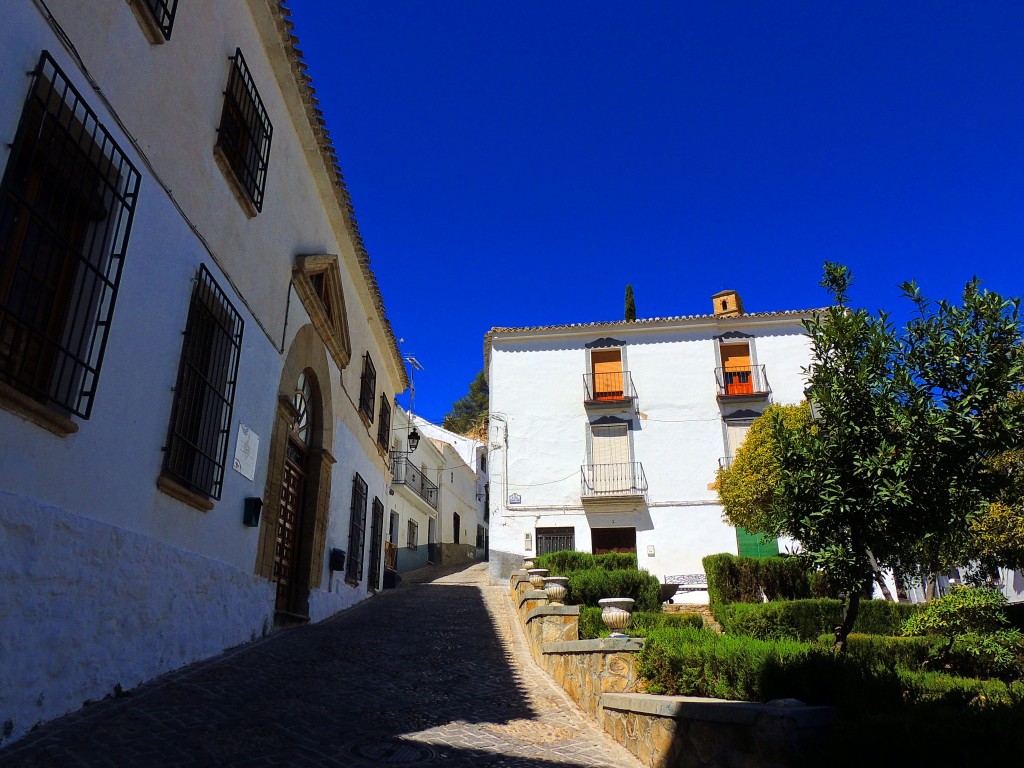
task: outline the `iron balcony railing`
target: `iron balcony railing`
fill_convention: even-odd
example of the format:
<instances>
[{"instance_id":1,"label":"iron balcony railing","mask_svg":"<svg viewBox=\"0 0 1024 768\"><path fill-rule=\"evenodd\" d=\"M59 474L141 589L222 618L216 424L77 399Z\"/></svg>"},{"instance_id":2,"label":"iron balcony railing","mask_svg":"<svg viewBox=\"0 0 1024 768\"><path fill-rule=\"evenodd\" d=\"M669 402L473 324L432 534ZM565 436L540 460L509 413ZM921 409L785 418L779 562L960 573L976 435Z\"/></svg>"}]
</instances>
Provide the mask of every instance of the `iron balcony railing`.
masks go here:
<instances>
[{"instance_id":1,"label":"iron balcony railing","mask_svg":"<svg viewBox=\"0 0 1024 768\"><path fill-rule=\"evenodd\" d=\"M636 400L636 393L629 371L598 373L584 373L585 401L592 404L611 403Z\"/></svg>"},{"instance_id":2,"label":"iron balcony railing","mask_svg":"<svg viewBox=\"0 0 1024 768\"><path fill-rule=\"evenodd\" d=\"M637 462L610 464L590 464L581 466L581 495L583 499L611 499L629 497L647 497L648 486L642 464Z\"/></svg>"},{"instance_id":3,"label":"iron balcony railing","mask_svg":"<svg viewBox=\"0 0 1024 768\"><path fill-rule=\"evenodd\" d=\"M720 470L725 470L730 468L735 458L731 456L727 456L725 457L720 457L718 460L718 466Z\"/></svg>"},{"instance_id":4,"label":"iron balcony railing","mask_svg":"<svg viewBox=\"0 0 1024 768\"><path fill-rule=\"evenodd\" d=\"M765 372L765 365L758 365L754 366L730 366L716 368L716 377L718 389L718 397L722 398L733 397L766 397L771 391Z\"/></svg>"},{"instance_id":5,"label":"iron balcony railing","mask_svg":"<svg viewBox=\"0 0 1024 768\"><path fill-rule=\"evenodd\" d=\"M391 470L394 484L403 484L410 488L433 508L438 509L438 487L426 478L420 470L410 461L406 452L400 452L392 451L391 456Z\"/></svg>"}]
</instances>

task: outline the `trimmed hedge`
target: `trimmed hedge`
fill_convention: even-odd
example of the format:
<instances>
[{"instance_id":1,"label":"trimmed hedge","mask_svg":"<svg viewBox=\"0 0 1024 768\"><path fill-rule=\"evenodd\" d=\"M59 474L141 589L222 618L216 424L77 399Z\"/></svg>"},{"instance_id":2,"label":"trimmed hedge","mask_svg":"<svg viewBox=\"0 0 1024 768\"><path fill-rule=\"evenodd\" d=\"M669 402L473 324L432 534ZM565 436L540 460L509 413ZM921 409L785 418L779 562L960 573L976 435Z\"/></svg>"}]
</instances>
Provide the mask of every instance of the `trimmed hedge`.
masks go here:
<instances>
[{"instance_id":1,"label":"trimmed hedge","mask_svg":"<svg viewBox=\"0 0 1024 768\"><path fill-rule=\"evenodd\" d=\"M923 670L935 654L942 639L929 637L905 637L852 633L848 636L846 654L865 667L900 668L908 670ZM830 632L821 635L818 639L820 645L830 650L834 647L834 634Z\"/></svg>"},{"instance_id":2,"label":"trimmed hedge","mask_svg":"<svg viewBox=\"0 0 1024 768\"><path fill-rule=\"evenodd\" d=\"M595 568L569 573L567 603L593 606L597 606L600 599L611 597L633 598L634 602L634 611L657 611L660 607L660 585L658 579L644 570L606 570Z\"/></svg>"},{"instance_id":3,"label":"trimmed hedge","mask_svg":"<svg viewBox=\"0 0 1024 768\"><path fill-rule=\"evenodd\" d=\"M652 629L663 627L679 628L689 627L700 629L704 627L704 618L699 613L666 613L658 611L638 611L632 613L630 622L625 631L629 636L646 637ZM611 633L605 626L601 618L601 608L584 606L580 608L579 627L579 639L594 639L607 636Z\"/></svg>"},{"instance_id":4,"label":"trimmed hedge","mask_svg":"<svg viewBox=\"0 0 1024 768\"><path fill-rule=\"evenodd\" d=\"M725 553L703 557L702 562L707 579L710 603L760 603L766 596L769 601L805 599L815 597L835 597L836 593L823 573L808 572L806 561L796 557L770 557L766 558L740 557Z\"/></svg>"},{"instance_id":5,"label":"trimmed hedge","mask_svg":"<svg viewBox=\"0 0 1024 768\"><path fill-rule=\"evenodd\" d=\"M712 613L726 634L747 636L762 640L786 639L813 641L820 635L832 632L842 619L843 601L831 599L809 599L755 603L719 603L711 605ZM895 603L882 600L862 600L854 627L858 634L898 635L906 619L922 609L921 605Z\"/></svg>"},{"instance_id":6,"label":"trimmed hedge","mask_svg":"<svg viewBox=\"0 0 1024 768\"><path fill-rule=\"evenodd\" d=\"M548 569L551 575L567 576L575 572L594 569L609 570L638 570L638 563L637 556L633 553L608 553L599 555L573 550L562 550L534 558L535 567Z\"/></svg>"}]
</instances>

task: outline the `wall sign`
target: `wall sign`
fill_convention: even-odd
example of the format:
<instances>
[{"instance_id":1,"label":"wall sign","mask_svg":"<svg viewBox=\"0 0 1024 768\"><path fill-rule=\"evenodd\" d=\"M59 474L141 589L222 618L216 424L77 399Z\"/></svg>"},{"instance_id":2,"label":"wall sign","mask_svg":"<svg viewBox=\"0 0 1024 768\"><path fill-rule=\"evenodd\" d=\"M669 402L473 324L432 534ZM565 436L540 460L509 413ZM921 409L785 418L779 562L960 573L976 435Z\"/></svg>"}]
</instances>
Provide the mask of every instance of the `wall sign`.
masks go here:
<instances>
[{"instance_id":1,"label":"wall sign","mask_svg":"<svg viewBox=\"0 0 1024 768\"><path fill-rule=\"evenodd\" d=\"M508 502L510 505L519 504L521 503L521 498L520 494L514 493L509 496Z\"/></svg>"},{"instance_id":2,"label":"wall sign","mask_svg":"<svg viewBox=\"0 0 1024 768\"><path fill-rule=\"evenodd\" d=\"M254 481L259 447L259 437L244 424L239 423L236 444L236 450L232 465L233 469L251 481Z\"/></svg>"}]
</instances>

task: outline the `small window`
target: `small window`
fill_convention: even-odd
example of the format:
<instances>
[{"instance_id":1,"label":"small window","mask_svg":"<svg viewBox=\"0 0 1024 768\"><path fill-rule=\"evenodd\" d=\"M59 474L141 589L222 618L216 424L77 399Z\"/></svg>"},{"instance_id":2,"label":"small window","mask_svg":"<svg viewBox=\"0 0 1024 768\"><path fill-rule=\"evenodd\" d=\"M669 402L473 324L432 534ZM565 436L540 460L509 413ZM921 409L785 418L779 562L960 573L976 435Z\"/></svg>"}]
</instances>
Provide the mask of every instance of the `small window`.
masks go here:
<instances>
[{"instance_id":1,"label":"small window","mask_svg":"<svg viewBox=\"0 0 1024 768\"><path fill-rule=\"evenodd\" d=\"M46 50L37 64L0 187L0 380L37 401L85 419L90 418L128 243L141 176Z\"/></svg>"},{"instance_id":2,"label":"small window","mask_svg":"<svg viewBox=\"0 0 1024 768\"><path fill-rule=\"evenodd\" d=\"M380 410L379 414L377 444L383 450L387 452L389 444L391 427L390 423L391 417L391 408L386 394L382 393L380 399Z\"/></svg>"},{"instance_id":3,"label":"small window","mask_svg":"<svg viewBox=\"0 0 1024 768\"><path fill-rule=\"evenodd\" d=\"M253 208L252 215L262 210L272 136L272 126L241 52L237 48L229 75L216 146L245 197Z\"/></svg>"},{"instance_id":4,"label":"small window","mask_svg":"<svg viewBox=\"0 0 1024 768\"><path fill-rule=\"evenodd\" d=\"M481 525L477 525L476 540L476 547L479 549L483 549L485 545L485 528Z\"/></svg>"},{"instance_id":5,"label":"small window","mask_svg":"<svg viewBox=\"0 0 1024 768\"><path fill-rule=\"evenodd\" d=\"M170 40L177 8L178 0L128 0L151 42L157 43Z\"/></svg>"},{"instance_id":6,"label":"small window","mask_svg":"<svg viewBox=\"0 0 1024 768\"><path fill-rule=\"evenodd\" d=\"M485 454L481 453L479 457L479 465L480 471L487 471L487 460Z\"/></svg>"},{"instance_id":7,"label":"small window","mask_svg":"<svg viewBox=\"0 0 1024 768\"><path fill-rule=\"evenodd\" d=\"M359 410L366 418L371 423L374 417L374 403L376 376L375 368L368 351L364 356L360 390Z\"/></svg>"},{"instance_id":8,"label":"small window","mask_svg":"<svg viewBox=\"0 0 1024 768\"><path fill-rule=\"evenodd\" d=\"M365 543L365 528L367 511L368 491L366 483L357 472L353 480L348 558L346 576L348 581L352 583L359 583L363 577L363 554Z\"/></svg>"},{"instance_id":9,"label":"small window","mask_svg":"<svg viewBox=\"0 0 1024 768\"><path fill-rule=\"evenodd\" d=\"M214 499L221 498L244 322L204 265L196 275L184 335L171 413L168 439L164 457L163 473L188 489Z\"/></svg>"},{"instance_id":10,"label":"small window","mask_svg":"<svg viewBox=\"0 0 1024 768\"><path fill-rule=\"evenodd\" d=\"M407 520L407 548L415 551L418 547L418 524L412 520Z\"/></svg>"},{"instance_id":11,"label":"small window","mask_svg":"<svg viewBox=\"0 0 1024 768\"><path fill-rule=\"evenodd\" d=\"M536 552L538 556L558 551L575 549L575 531L573 527L549 527L536 529Z\"/></svg>"}]
</instances>

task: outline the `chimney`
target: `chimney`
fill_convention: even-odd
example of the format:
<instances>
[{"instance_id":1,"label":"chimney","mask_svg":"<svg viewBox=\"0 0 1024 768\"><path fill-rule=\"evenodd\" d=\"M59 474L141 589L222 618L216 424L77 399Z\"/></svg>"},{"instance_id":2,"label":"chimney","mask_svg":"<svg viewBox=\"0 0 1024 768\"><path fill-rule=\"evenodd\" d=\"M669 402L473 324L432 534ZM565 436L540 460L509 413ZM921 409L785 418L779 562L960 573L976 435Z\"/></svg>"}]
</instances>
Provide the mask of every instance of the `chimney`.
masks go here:
<instances>
[{"instance_id":1,"label":"chimney","mask_svg":"<svg viewBox=\"0 0 1024 768\"><path fill-rule=\"evenodd\" d=\"M744 314L743 304L739 294L733 290L724 290L717 293L712 297L715 317L724 318L736 317Z\"/></svg>"}]
</instances>

